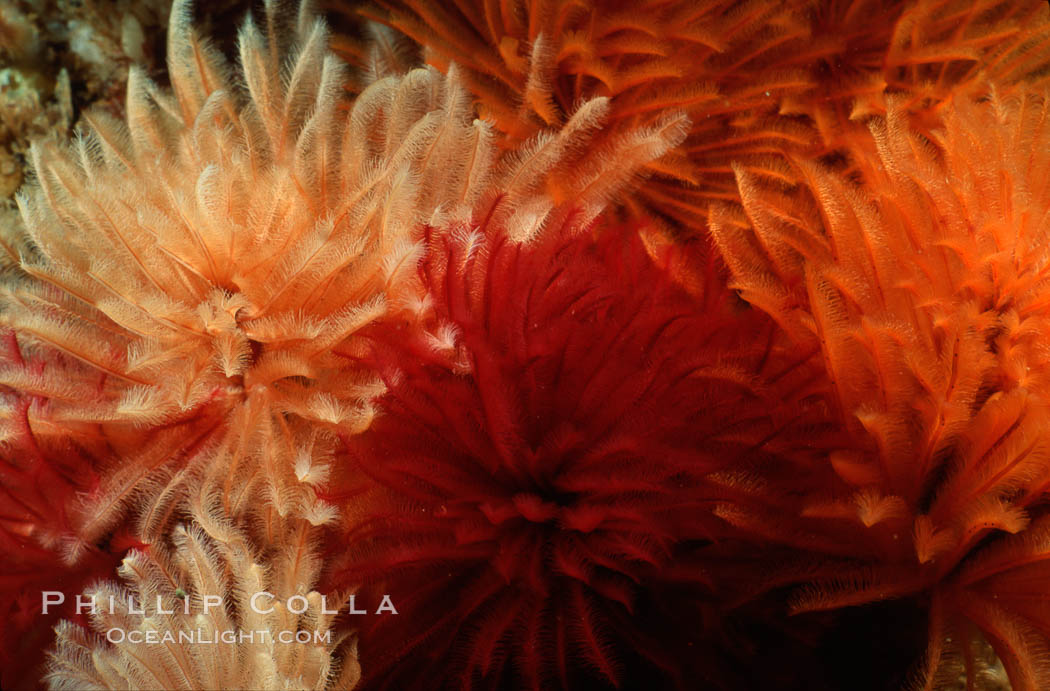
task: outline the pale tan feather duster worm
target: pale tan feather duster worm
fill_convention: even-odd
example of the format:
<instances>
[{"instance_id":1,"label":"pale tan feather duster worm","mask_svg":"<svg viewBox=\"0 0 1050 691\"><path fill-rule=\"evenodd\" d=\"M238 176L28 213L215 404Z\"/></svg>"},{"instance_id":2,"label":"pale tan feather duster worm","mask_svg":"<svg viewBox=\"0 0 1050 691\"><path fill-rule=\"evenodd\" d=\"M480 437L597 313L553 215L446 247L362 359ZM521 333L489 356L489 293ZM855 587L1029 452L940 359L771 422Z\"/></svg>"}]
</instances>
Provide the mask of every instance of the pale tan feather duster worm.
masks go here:
<instances>
[{"instance_id":1,"label":"pale tan feather duster worm","mask_svg":"<svg viewBox=\"0 0 1050 691\"><path fill-rule=\"evenodd\" d=\"M92 128L68 147L37 145L31 155L38 182L18 199L27 236L4 239L4 246L30 278L9 286L0 298L3 319L23 346L49 362L42 371L16 363L0 368L0 384L35 394L29 422L35 434L99 436L114 451L99 488L78 507L79 534L69 542L69 558L103 538L133 508L141 517L139 531L147 542L160 536L191 479L220 487L226 515L297 515L318 525L336 516L308 490L326 473L334 428L351 433L368 427L381 384L349 358L358 329L393 312L424 314L428 307L415 282L424 223L439 227L490 212L519 240L528 240L560 212L541 192L543 176L567 155L585 146L608 112L607 98L588 100L559 132L543 133L510 157L498 158L490 125L477 119L453 68L447 76L428 68L376 79L350 104L344 98L345 67L328 51L325 26L304 6L290 14L268 0L263 23L247 21L239 33L239 67L233 68L192 29L189 0L176 0L172 8L167 59L172 91L162 90L135 68L129 75L126 125L100 112L84 116ZM654 126L624 134L601 149L573 183L573 212L593 217L638 168L680 142L689 125L683 115L669 115Z\"/></svg>"},{"instance_id":2,"label":"pale tan feather duster worm","mask_svg":"<svg viewBox=\"0 0 1050 691\"><path fill-rule=\"evenodd\" d=\"M325 600L313 588L321 563L310 547L313 527L298 518L281 522L265 551L227 521L212 496L208 506L199 501L192 509L193 523L176 527L169 548L156 544L148 552L131 551L118 571L128 587L106 582L97 585L84 596L94 598L95 610L90 616L93 633L65 620L57 628L57 642L50 656L46 683L54 690L149 689L189 690L206 689L255 689L323 691L354 688L361 676L354 637L332 630L334 611L346 607L332 595Z\"/></svg>"}]
</instances>

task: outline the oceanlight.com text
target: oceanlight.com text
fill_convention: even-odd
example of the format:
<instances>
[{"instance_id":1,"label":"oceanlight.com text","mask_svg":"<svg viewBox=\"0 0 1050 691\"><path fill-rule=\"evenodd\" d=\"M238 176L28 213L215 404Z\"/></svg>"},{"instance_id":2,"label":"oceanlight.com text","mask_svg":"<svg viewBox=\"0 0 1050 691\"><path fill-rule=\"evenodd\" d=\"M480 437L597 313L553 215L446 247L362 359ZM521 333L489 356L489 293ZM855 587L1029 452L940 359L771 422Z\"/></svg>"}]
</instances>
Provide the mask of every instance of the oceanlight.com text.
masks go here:
<instances>
[{"instance_id":1,"label":"oceanlight.com text","mask_svg":"<svg viewBox=\"0 0 1050 691\"><path fill-rule=\"evenodd\" d=\"M146 631L111 628L106 631L106 640L113 644L131 644L162 645L175 644L266 644L272 642L283 644L330 644L332 631L283 630L275 632L267 630L220 630L199 628L195 630L166 631L150 630Z\"/></svg>"}]
</instances>

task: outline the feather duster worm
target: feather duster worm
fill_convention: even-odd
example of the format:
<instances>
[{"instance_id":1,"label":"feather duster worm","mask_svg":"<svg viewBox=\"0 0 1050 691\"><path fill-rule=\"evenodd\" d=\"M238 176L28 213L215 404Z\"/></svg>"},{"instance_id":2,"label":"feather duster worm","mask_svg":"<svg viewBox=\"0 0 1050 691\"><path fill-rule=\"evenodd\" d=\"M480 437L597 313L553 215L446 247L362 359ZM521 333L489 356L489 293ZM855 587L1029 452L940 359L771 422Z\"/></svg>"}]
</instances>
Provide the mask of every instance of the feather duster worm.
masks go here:
<instances>
[{"instance_id":1,"label":"feather duster worm","mask_svg":"<svg viewBox=\"0 0 1050 691\"><path fill-rule=\"evenodd\" d=\"M359 524L349 536L351 565L334 571L340 580L390 594L400 602L399 617L377 618L361 633L368 688L572 688L627 684L644 668L651 687L704 675L704 651L691 647L699 634L698 619L680 616L704 590L703 568L677 556L694 542L710 540L719 523L712 506L734 491L727 478L707 477L730 466L737 471L795 457L799 467L816 454L799 416L820 417L805 407L812 355L777 351L771 324L754 311L737 314L721 295L690 298L648 254L632 229L602 231L596 241L569 218L561 231L527 245L509 244L500 225L465 226L435 236L421 272L435 311L427 335L420 337L391 325L373 327L374 359L389 388L371 430L347 441L349 455L382 491L357 505ZM658 582L683 595L675 606L662 601ZM769 411L796 410L790 421ZM685 620L681 629L666 630L670 620Z\"/></svg>"},{"instance_id":2,"label":"feather duster worm","mask_svg":"<svg viewBox=\"0 0 1050 691\"><path fill-rule=\"evenodd\" d=\"M1039 337L1047 329L1050 184L1044 152L1050 142L1050 107L1044 97L1030 94L1005 99L994 95L988 101L956 100L931 142L908 128L906 111L892 103L887 117L871 123L874 156L858 155L864 183L858 188L817 165L799 162L800 195L769 189L742 170L737 173L751 232L742 232L734 211L724 207L713 214L713 231L742 297L771 315L805 347L820 347L844 423L853 433L858 445L833 453L807 482L782 485L782 492L800 497L797 516L744 501L725 514L732 523L768 538L835 559L796 600L796 610L831 609L896 597L930 593L934 600L926 688L934 688L946 640L967 650L968 633L979 629L1005 663L1015 689L1043 688L1046 671L1040 652L1050 629L1017 625L1016 612L993 601L1050 577L1018 553L1036 550L1042 528L1023 538L1033 508L1043 505L1050 480L1050 436L1047 429L1047 352Z\"/></svg>"},{"instance_id":3,"label":"feather duster worm","mask_svg":"<svg viewBox=\"0 0 1050 691\"><path fill-rule=\"evenodd\" d=\"M996 651L1013 689L1043 689L1050 683L1050 668L1047 664L1047 643L1050 636L1050 610L1047 605L1048 562L1050 558L1050 525L1044 515L1019 534L1007 537L984 547L965 563L948 584L934 592L930 606L929 625L931 646L927 654L927 676L923 683L915 686L927 690L938 689L950 679L959 679L959 668L966 670L966 678L976 685L980 682L978 656L982 640Z\"/></svg>"},{"instance_id":4,"label":"feather duster worm","mask_svg":"<svg viewBox=\"0 0 1050 691\"><path fill-rule=\"evenodd\" d=\"M403 34L383 24L363 17L359 12L361 8L372 5L368 0L320 0L313 4L331 25L330 48L351 67L350 77L344 88L351 92L359 91L371 83L386 76L403 75L423 64L419 45Z\"/></svg>"},{"instance_id":5,"label":"feather duster worm","mask_svg":"<svg viewBox=\"0 0 1050 691\"><path fill-rule=\"evenodd\" d=\"M321 564L310 546L315 529L303 520L280 521L261 545L231 523L222 511L219 497L197 498L191 511L193 523L176 526L166 543L152 544L147 551L133 550L118 569L127 588L108 582L98 583L84 595L94 603L90 618L94 633L64 620L57 628L57 647L51 654L46 682L52 690L136 688L180 690L241 688L262 689L347 690L355 687L361 675L354 640L331 630L337 605L327 603L312 588Z\"/></svg>"},{"instance_id":6,"label":"feather duster worm","mask_svg":"<svg viewBox=\"0 0 1050 691\"><path fill-rule=\"evenodd\" d=\"M21 607L17 588L62 575L66 558L86 577L96 554L126 550L132 534L147 543L163 542L182 511L188 487L203 486L221 496L223 514L239 520L247 515L268 525L292 514L314 525L335 520L337 510L316 497L337 437L367 428L382 381L335 350L354 350L354 333L377 318L420 319L429 309L414 269L422 251L422 223L483 214L512 225L525 240L561 212L539 193L544 172L586 143L608 112L605 98L583 102L560 131L540 134L513 156L498 157L490 125L474 119L471 102L452 72L446 77L429 68L376 80L350 104L343 98L344 68L327 50L326 29L303 8L296 17L269 1L261 25L249 20L238 35L239 64L232 68L191 26L189 2L173 4L168 49L171 92L159 88L134 68L129 77L126 125L98 112L84 115L91 128L68 147L38 144L32 154L37 180L18 199L25 232L4 234L3 245L21 272L5 281L0 309L9 333L0 382L11 395L11 442L2 479L5 540L20 550L18 568L0 594L7 609ZM687 126L683 115L674 114L602 148L602 160L576 178L575 195L584 215L594 215L637 166L677 145ZM54 490L39 498L38 483L49 482ZM488 189L499 180L499 197Z\"/></svg>"},{"instance_id":7,"label":"feather duster worm","mask_svg":"<svg viewBox=\"0 0 1050 691\"><path fill-rule=\"evenodd\" d=\"M931 124L948 96L990 77L1002 86L1044 76L1050 61L1050 23L1043 3L1002 0L922 0L915 2L872 0L703 2L541 2L435 4L424 0L379 0L388 13L359 9L419 41L429 62L444 70L452 61L462 66L467 83L486 115L493 118L509 147L543 127L561 123L578 99L601 95L613 99L608 137L621 127L648 122L665 108L685 108L694 124L684 145L646 168L653 175L634 193L617 200L637 214L669 221L675 233L702 234L710 204L738 199L730 163L775 180L790 174L779 161L783 152L836 153L859 128L851 119L884 112L884 93L905 94L916 121ZM549 181L556 195L561 177Z\"/></svg>"},{"instance_id":8,"label":"feather duster worm","mask_svg":"<svg viewBox=\"0 0 1050 691\"><path fill-rule=\"evenodd\" d=\"M41 613L41 591L73 592L113 570L124 550L136 543L125 535L112 535L100 545L86 544L78 538L69 510L77 492L89 491L97 481L98 458L107 452L104 439L87 428L57 432L53 425L29 423L49 404L37 389L46 368L62 370L65 362L36 360L19 347L12 333L4 335L5 353L0 367L2 443L0 447L0 544L5 555L3 574L0 578L0 611L5 623L0 634L0 685L7 690L36 688L52 627L60 617L74 614L70 606L51 609L47 614ZM85 393L70 386L66 394Z\"/></svg>"},{"instance_id":9,"label":"feather duster worm","mask_svg":"<svg viewBox=\"0 0 1050 691\"><path fill-rule=\"evenodd\" d=\"M342 68L326 51L324 27L302 15L288 39L272 4L269 8L265 34L249 20L239 35L244 100L217 52L192 32L188 3L177 2L172 11L167 58L174 94L161 92L136 70L129 77L127 128L99 114L86 116L93 130L66 150L38 145L32 155L39 186L19 201L33 252L20 254L22 269L35 279L5 303L5 320L21 338L81 361L98 391L89 398L64 400L50 412L56 422L100 423L110 428L162 428L194 418L192 458L214 460L238 485L240 502L258 485L267 485L275 509L285 512L291 499L289 448L303 448L301 420L367 425L374 383L360 373L333 370L326 350L381 314L400 296L398 266L417 251L397 213L416 201L408 184L409 158L370 130L370 119L387 112L380 98L361 109L353 126L337 110ZM94 540L118 519L132 492L181 459L178 445L134 450L124 460L127 471L109 474L85 509L84 538ZM377 171L366 161L374 146L387 153ZM281 50L296 56L285 75ZM386 84L388 104L396 85ZM349 136L357 146L340 145Z\"/></svg>"},{"instance_id":10,"label":"feather duster worm","mask_svg":"<svg viewBox=\"0 0 1050 691\"><path fill-rule=\"evenodd\" d=\"M66 149L40 144L32 153L38 184L19 198L28 237L6 246L28 277L3 299L3 319L21 341L77 367L44 370L35 384L50 402L45 412L30 408L31 425L99 425L115 447L112 468L76 512L80 539L93 544L110 531L133 503L143 517L143 537L150 542L165 525L189 476L204 476L222 488L227 512L296 513L318 524L334 516L298 476L326 465L331 430L358 432L372 421L371 398L383 389L377 378L333 353L363 326L385 316L425 312L413 270L422 250L420 224L433 217L460 218L483 206L490 181L498 178L502 197L495 218L511 219L524 236L541 230L553 205L536 194L543 172L584 143L606 115L606 99L583 102L561 131L539 135L514 156L497 162L489 125L473 119L471 103L452 73L446 78L430 68L378 80L342 111L343 66L326 49L326 29L303 9L291 20L269 1L262 26L248 19L239 35L240 66L233 70L190 26L189 3L180 0L173 5L167 58L173 93L164 92L134 69L129 80L126 126L98 113L86 116L92 130ZM577 178L578 201L591 215L634 168L676 144L688 124L679 114L602 149L603 162ZM151 444L138 444L144 430L153 434Z\"/></svg>"},{"instance_id":11,"label":"feather duster worm","mask_svg":"<svg viewBox=\"0 0 1050 691\"><path fill-rule=\"evenodd\" d=\"M513 147L543 128L562 124L579 100L599 96L612 98L610 122L602 136L614 138L626 129L651 123L668 109L684 109L692 116L692 130L683 146L645 167L650 177L638 192L616 200L637 214L670 221L679 231L699 233L711 201L737 198L728 162L735 159L766 173L769 154L804 142L806 135L788 121L770 122L759 114L770 114L779 96L797 87L796 75L781 71L760 76L753 68L769 64L765 57L808 33L804 17L797 10L799 3L722 0L688 3L603 1L591 4L522 2L498 5L479 2L444 4L412 0L381 1L388 14L369 8L359 10L389 24L422 44L427 61L443 70L453 62L460 67L483 115L494 120L506 147ZM562 187L566 175L554 175L548 182L553 196L570 196ZM759 119L769 124L765 129L752 127Z\"/></svg>"},{"instance_id":12,"label":"feather duster worm","mask_svg":"<svg viewBox=\"0 0 1050 691\"><path fill-rule=\"evenodd\" d=\"M895 107L911 114L912 126L926 132L937 126L942 110L951 97L965 91L977 96L989 81L1004 89L1045 80L1050 61L1050 15L1043 3L994 0L891 0L827 0L812 3L806 11L810 31L804 45L788 45L774 67L804 75L797 90L785 95L778 108L782 115L803 115L814 126L820 142L814 153L834 152L864 139L863 120L874 114L885 115L887 95L895 97Z\"/></svg>"}]
</instances>

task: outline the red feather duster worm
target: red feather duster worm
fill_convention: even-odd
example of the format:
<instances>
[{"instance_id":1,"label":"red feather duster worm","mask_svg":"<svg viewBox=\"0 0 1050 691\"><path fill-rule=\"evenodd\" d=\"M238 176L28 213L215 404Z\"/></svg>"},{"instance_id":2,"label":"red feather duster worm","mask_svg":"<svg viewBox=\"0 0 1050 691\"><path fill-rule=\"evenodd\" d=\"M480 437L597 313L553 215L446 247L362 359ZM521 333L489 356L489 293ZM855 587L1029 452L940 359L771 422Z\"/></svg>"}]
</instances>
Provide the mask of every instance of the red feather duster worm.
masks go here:
<instances>
[{"instance_id":1,"label":"red feather duster worm","mask_svg":"<svg viewBox=\"0 0 1050 691\"><path fill-rule=\"evenodd\" d=\"M389 388L370 432L346 440L350 457L375 484L368 500L356 503L360 521L349 537L349 567L337 571L337 580L364 585L360 593L374 603L389 593L400 614L377 615L365 624L361 643L368 688L493 688L579 688L578 684L626 685L644 668L647 687L688 683L717 663L699 646L701 620L681 615L693 612L710 579L700 561L682 556L715 537L721 524L714 507L737 490L719 471L812 460L806 421L820 419L820 405L807 406L814 353L781 352L771 323L760 314L731 304L725 292L687 295L664 267L678 265L663 247L655 263L632 228L569 237L563 229L529 245L510 244L496 228L450 230L434 236L421 272L436 314L425 339L414 338L415 330L375 327L373 357Z\"/></svg>"},{"instance_id":2,"label":"red feather duster worm","mask_svg":"<svg viewBox=\"0 0 1050 691\"><path fill-rule=\"evenodd\" d=\"M1032 516L1044 514L1050 481L1049 358L1040 337L1048 327L1050 178L1043 153L1050 142L1050 105L1042 95L999 98L978 101L962 97L954 103L932 140L909 128L906 110L892 103L887 117L872 122L872 141L857 153L862 184L856 185L815 164L798 162L799 189L787 194L765 186L742 170L738 175L750 230L742 231L736 214L726 207L714 213L712 226L742 298L774 317L804 348L819 347L834 388L843 424L854 434L855 446L834 452L810 473L782 479L778 495L798 497L793 512L756 494L722 514L744 532L816 554L811 586L797 596L795 611L831 610L898 597L929 598L930 650L920 685L932 690L959 670L950 660L962 658L967 674L974 680L973 636L983 636L1003 661L1015 689L1047 688L1050 671L1043 654L1050 628L1044 607L1022 607L1019 594L1050 589L1050 572L1044 565L1046 521L1029 528Z\"/></svg>"},{"instance_id":3,"label":"red feather duster worm","mask_svg":"<svg viewBox=\"0 0 1050 691\"><path fill-rule=\"evenodd\" d=\"M89 425L56 426L50 414L58 399L69 395L92 396L91 389L80 389L71 381L61 393L46 386L45 369L64 371L77 365L62 358L46 360L28 354L10 330L3 337L3 350L0 359L0 427L3 437L0 446L0 547L5 555L4 569L0 577L0 614L5 622L0 632L0 686L6 689L36 689L41 676L46 651L52 637L51 627L61 618L76 617L74 596L90 582L113 572L126 548L139 544L124 531L113 532L98 544L88 544L79 538L73 515L79 493L89 493L97 486L98 473L111 442L97 427ZM44 591L62 592L64 603L43 609Z\"/></svg>"}]
</instances>

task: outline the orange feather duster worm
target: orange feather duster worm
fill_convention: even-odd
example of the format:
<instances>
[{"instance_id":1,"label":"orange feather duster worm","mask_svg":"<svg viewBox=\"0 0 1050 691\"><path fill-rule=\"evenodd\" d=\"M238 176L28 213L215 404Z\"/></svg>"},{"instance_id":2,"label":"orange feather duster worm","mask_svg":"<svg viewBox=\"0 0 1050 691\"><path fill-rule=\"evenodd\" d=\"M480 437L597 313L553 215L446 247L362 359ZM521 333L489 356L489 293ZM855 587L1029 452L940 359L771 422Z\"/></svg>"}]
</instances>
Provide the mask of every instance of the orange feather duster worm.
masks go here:
<instances>
[{"instance_id":1,"label":"orange feather duster worm","mask_svg":"<svg viewBox=\"0 0 1050 691\"><path fill-rule=\"evenodd\" d=\"M782 152L826 153L840 149L860 125L852 120L885 111L884 95L903 93L916 120L931 125L948 95L992 77L1003 86L1045 74L1050 61L1050 21L1043 3L1000 0L893 0L791 0L705 0L693 2L599 0L595 2L480 2L435 3L424 0L379 0L386 13L367 6L357 11L389 24L424 46L424 57L442 71L457 63L483 114L497 124L505 146L512 147L541 128L560 124L580 99L600 95L612 98L612 116L603 136L615 137L622 129L649 122L667 108L686 109L694 125L681 147L646 167L649 178L636 192L616 200L634 213L668 221L674 233L703 234L709 205L738 198L730 163L774 180L788 174L779 160ZM556 195L566 174L549 180Z\"/></svg>"},{"instance_id":2,"label":"orange feather duster worm","mask_svg":"<svg viewBox=\"0 0 1050 691\"><path fill-rule=\"evenodd\" d=\"M1050 578L1038 565L1045 551L1045 521L1017 536L1042 512L1050 477L1048 353L1040 338L1048 326L1050 299L1050 184L1044 152L1050 142L1050 101L1032 93L1004 99L994 94L980 103L964 97L952 102L943 127L928 140L908 126L908 110L891 99L888 115L871 123L872 154L858 152L859 186L814 163L796 162L800 185L788 193L768 187L741 168L737 172L749 231L743 231L735 210L724 206L712 212L712 230L742 298L773 316L803 347L822 351L843 423L857 442L834 453L804 482L779 487L780 494L800 497L793 517L766 510L760 500L740 502L726 518L749 533L762 524L764 537L824 556L815 584L796 598L795 611L829 609L916 594L932 595L926 688L936 688L949 641L973 666L968 634L979 630L1001 657L1016 689L1046 688L1048 669L1039 653L1050 634L1050 622L1043 609L1018 606L1035 575Z\"/></svg>"},{"instance_id":3,"label":"orange feather duster worm","mask_svg":"<svg viewBox=\"0 0 1050 691\"><path fill-rule=\"evenodd\" d=\"M873 114L886 115L886 96L894 97L896 108L909 113L913 126L927 132L939 123L942 109L951 97L964 91L979 92L991 81L1002 91L1015 86L1045 82L1050 59L1050 16L1044 3L991 0L821 0L804 10L810 30L804 45L793 45L779 56L774 67L806 75L800 88L786 95L779 105L780 114L805 116L819 138L811 152L817 154L840 150L850 144L850 137L864 129L864 119Z\"/></svg>"},{"instance_id":4,"label":"orange feather duster worm","mask_svg":"<svg viewBox=\"0 0 1050 691\"><path fill-rule=\"evenodd\" d=\"M361 11L387 23L422 44L426 60L443 70L453 63L462 69L466 83L477 99L480 114L496 123L504 145L510 149L542 128L561 124L579 100L599 95L613 99L610 121L601 136L613 139L628 128L652 122L668 109L685 109L692 118L692 130L683 146L645 167L650 178L637 194L623 196L616 202L636 212L682 224L684 232L698 233L710 201L737 198L728 162L736 159L762 172L769 153L803 143L805 134L788 121L772 123L765 129L750 127L762 113L769 113L781 95L797 86L797 76L783 71L760 78L754 69L769 62L779 48L803 37L808 31L803 17L792 8L799 3L721 0L692 3L602 1L593 4L523 2L503 5L478 2L443 4L410 1L378 3L390 9L387 14L370 7ZM552 194L563 196L566 170L548 180Z\"/></svg>"}]
</instances>

